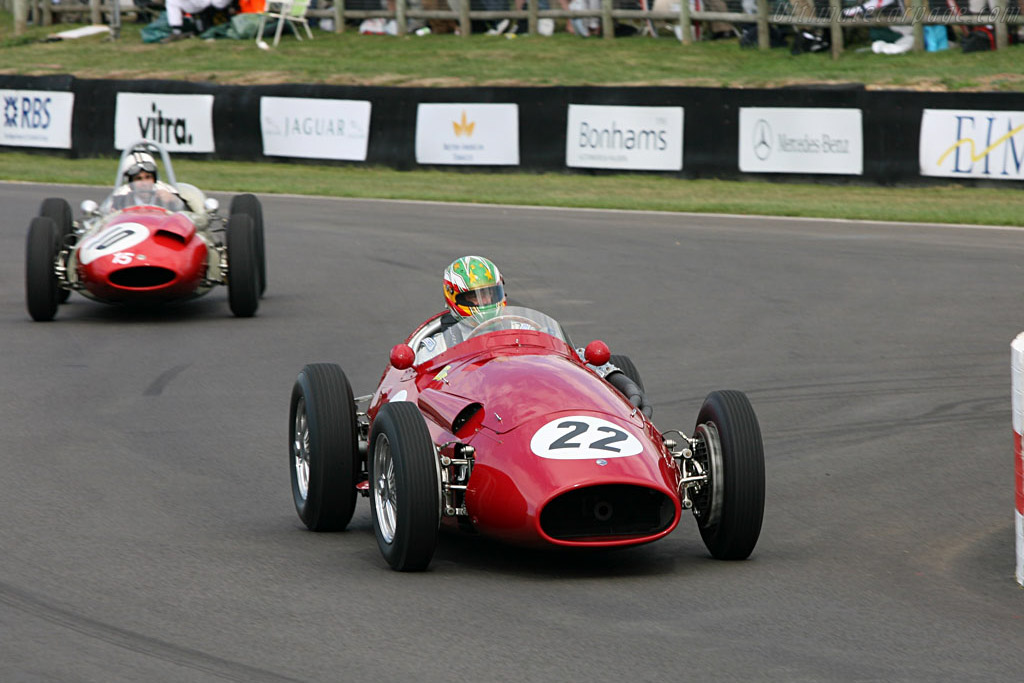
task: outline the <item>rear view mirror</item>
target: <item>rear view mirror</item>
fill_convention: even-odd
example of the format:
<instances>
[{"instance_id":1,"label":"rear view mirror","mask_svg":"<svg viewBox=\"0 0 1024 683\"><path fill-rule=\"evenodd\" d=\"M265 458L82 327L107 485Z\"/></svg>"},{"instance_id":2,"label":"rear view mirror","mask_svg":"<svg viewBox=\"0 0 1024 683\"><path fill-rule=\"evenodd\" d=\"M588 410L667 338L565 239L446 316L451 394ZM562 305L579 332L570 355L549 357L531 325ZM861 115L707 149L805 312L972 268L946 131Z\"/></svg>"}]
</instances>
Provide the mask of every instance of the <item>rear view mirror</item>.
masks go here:
<instances>
[{"instance_id":1,"label":"rear view mirror","mask_svg":"<svg viewBox=\"0 0 1024 683\"><path fill-rule=\"evenodd\" d=\"M411 347L406 344L398 344L391 349L390 356L390 364L395 368L399 370L403 370L412 366L415 360L415 353Z\"/></svg>"},{"instance_id":2,"label":"rear view mirror","mask_svg":"<svg viewBox=\"0 0 1024 683\"><path fill-rule=\"evenodd\" d=\"M594 340L588 344L584 351L584 357L587 363L596 366L604 365L610 361L610 350L606 343L600 340Z\"/></svg>"}]
</instances>

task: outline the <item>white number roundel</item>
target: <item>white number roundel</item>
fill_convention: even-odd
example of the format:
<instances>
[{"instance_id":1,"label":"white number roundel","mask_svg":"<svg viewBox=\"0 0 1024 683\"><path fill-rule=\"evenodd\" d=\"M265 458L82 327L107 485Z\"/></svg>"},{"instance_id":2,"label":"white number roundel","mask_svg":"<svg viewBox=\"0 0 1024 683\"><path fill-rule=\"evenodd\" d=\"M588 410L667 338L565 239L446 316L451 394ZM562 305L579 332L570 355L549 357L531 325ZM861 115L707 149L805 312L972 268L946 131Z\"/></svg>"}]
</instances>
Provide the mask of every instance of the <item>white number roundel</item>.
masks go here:
<instances>
[{"instance_id":1,"label":"white number roundel","mask_svg":"<svg viewBox=\"0 0 1024 683\"><path fill-rule=\"evenodd\" d=\"M150 234L149 228L139 223L127 222L111 226L83 242L78 252L78 262L85 266L99 258L121 252L146 240Z\"/></svg>"},{"instance_id":2,"label":"white number roundel","mask_svg":"<svg viewBox=\"0 0 1024 683\"><path fill-rule=\"evenodd\" d=\"M597 417L576 415L560 417L544 425L532 437L530 445L532 452L539 457L562 460L604 459L636 455L644 449L640 440L620 427L606 420Z\"/></svg>"}]
</instances>

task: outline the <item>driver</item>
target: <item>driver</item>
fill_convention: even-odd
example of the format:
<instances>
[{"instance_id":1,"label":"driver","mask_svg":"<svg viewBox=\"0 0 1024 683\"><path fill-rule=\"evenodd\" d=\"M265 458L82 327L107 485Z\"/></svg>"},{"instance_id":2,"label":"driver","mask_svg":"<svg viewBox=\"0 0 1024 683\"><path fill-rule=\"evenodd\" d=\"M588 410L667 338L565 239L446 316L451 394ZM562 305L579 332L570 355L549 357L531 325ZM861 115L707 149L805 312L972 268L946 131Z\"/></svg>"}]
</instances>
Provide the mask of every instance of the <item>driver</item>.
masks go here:
<instances>
[{"instance_id":1,"label":"driver","mask_svg":"<svg viewBox=\"0 0 1024 683\"><path fill-rule=\"evenodd\" d=\"M168 207L175 206L180 199L172 186L158 181L158 172L155 158L147 152L137 151L131 153L125 161L122 177L124 184L114 192L112 209L118 210L140 203Z\"/></svg>"},{"instance_id":2,"label":"driver","mask_svg":"<svg viewBox=\"0 0 1024 683\"><path fill-rule=\"evenodd\" d=\"M502 315L506 304L503 277L494 262L480 256L470 255L456 259L445 269L443 277L443 289L447 310L441 317L441 330L430 337L424 338L415 353L418 363L433 357L463 341L465 326L457 324L464 321L472 327ZM653 408L649 403L643 390L614 364L608 363L601 366L587 365L611 384L649 419L653 413ZM581 360L584 355L578 350Z\"/></svg>"},{"instance_id":3,"label":"driver","mask_svg":"<svg viewBox=\"0 0 1024 683\"><path fill-rule=\"evenodd\" d=\"M465 327L457 324L464 321L472 327L500 315L506 305L503 277L495 264L487 258L471 255L456 259L445 269L443 277L443 289L447 310L441 317L441 330L430 337L425 337L416 351L418 360L425 360L435 356L463 341Z\"/></svg>"}]
</instances>

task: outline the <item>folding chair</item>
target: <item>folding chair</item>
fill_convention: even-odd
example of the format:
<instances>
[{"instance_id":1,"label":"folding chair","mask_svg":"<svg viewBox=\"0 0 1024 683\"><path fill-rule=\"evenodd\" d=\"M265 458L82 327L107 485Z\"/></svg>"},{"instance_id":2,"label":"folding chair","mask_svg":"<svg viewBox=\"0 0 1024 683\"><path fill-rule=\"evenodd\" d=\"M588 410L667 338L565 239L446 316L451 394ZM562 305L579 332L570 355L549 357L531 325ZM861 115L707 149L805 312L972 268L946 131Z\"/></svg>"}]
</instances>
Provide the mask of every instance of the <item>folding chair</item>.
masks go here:
<instances>
[{"instance_id":1,"label":"folding chair","mask_svg":"<svg viewBox=\"0 0 1024 683\"><path fill-rule=\"evenodd\" d=\"M297 25L302 24L309 38L314 38L305 15L309 6L310 0L267 0L265 8L261 15L259 28L256 39L257 43L262 42L265 25L268 18L277 19L277 25L273 45L278 45L285 23L290 22L298 39L303 40Z\"/></svg>"}]
</instances>

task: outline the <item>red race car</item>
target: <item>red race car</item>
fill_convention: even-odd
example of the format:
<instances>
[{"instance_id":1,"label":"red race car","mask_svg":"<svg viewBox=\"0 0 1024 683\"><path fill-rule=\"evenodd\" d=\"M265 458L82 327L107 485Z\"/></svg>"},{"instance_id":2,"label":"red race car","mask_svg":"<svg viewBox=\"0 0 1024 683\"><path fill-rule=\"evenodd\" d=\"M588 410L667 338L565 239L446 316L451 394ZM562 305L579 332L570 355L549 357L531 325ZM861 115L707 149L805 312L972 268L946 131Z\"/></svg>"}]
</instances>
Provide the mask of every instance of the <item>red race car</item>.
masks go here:
<instances>
[{"instance_id":1,"label":"red race car","mask_svg":"<svg viewBox=\"0 0 1024 683\"><path fill-rule=\"evenodd\" d=\"M290 413L291 444L289 457L294 504L303 523L313 531L342 530L350 523L358 496L369 497L375 537L386 561L397 571L424 570L431 561L442 525L526 546L605 547L639 545L665 537L678 525L683 509L693 512L704 543L714 558L743 560L752 552L760 533L764 503L764 457L759 423L746 395L737 391L716 391L706 396L691 437L675 429L662 432L592 368L610 361L643 386L629 357L611 355L605 343L595 340L580 354L554 319L535 310L509 306L502 315L474 327L463 320L460 343L429 359L412 351L441 329L441 315L431 318L391 351L390 361L374 394L356 398L342 369L333 363L304 366L292 390ZM365 412L357 412L357 404L368 404Z\"/></svg>"},{"instance_id":2,"label":"red race car","mask_svg":"<svg viewBox=\"0 0 1024 683\"><path fill-rule=\"evenodd\" d=\"M91 299L111 304L144 305L184 300L207 294L215 285L228 285L230 310L238 317L253 316L266 286L266 272L262 209L259 200L249 193L234 197L227 220L218 215L218 200L206 197L196 186L176 182L170 159L165 149L154 142L141 141L126 148L121 157L113 191L101 205L89 200L82 203L83 220L74 222L68 201L60 198L47 198L29 228L26 253L26 301L29 314L36 321L53 320L59 306L74 290ZM161 160L163 178L159 178L157 157Z\"/></svg>"}]
</instances>

